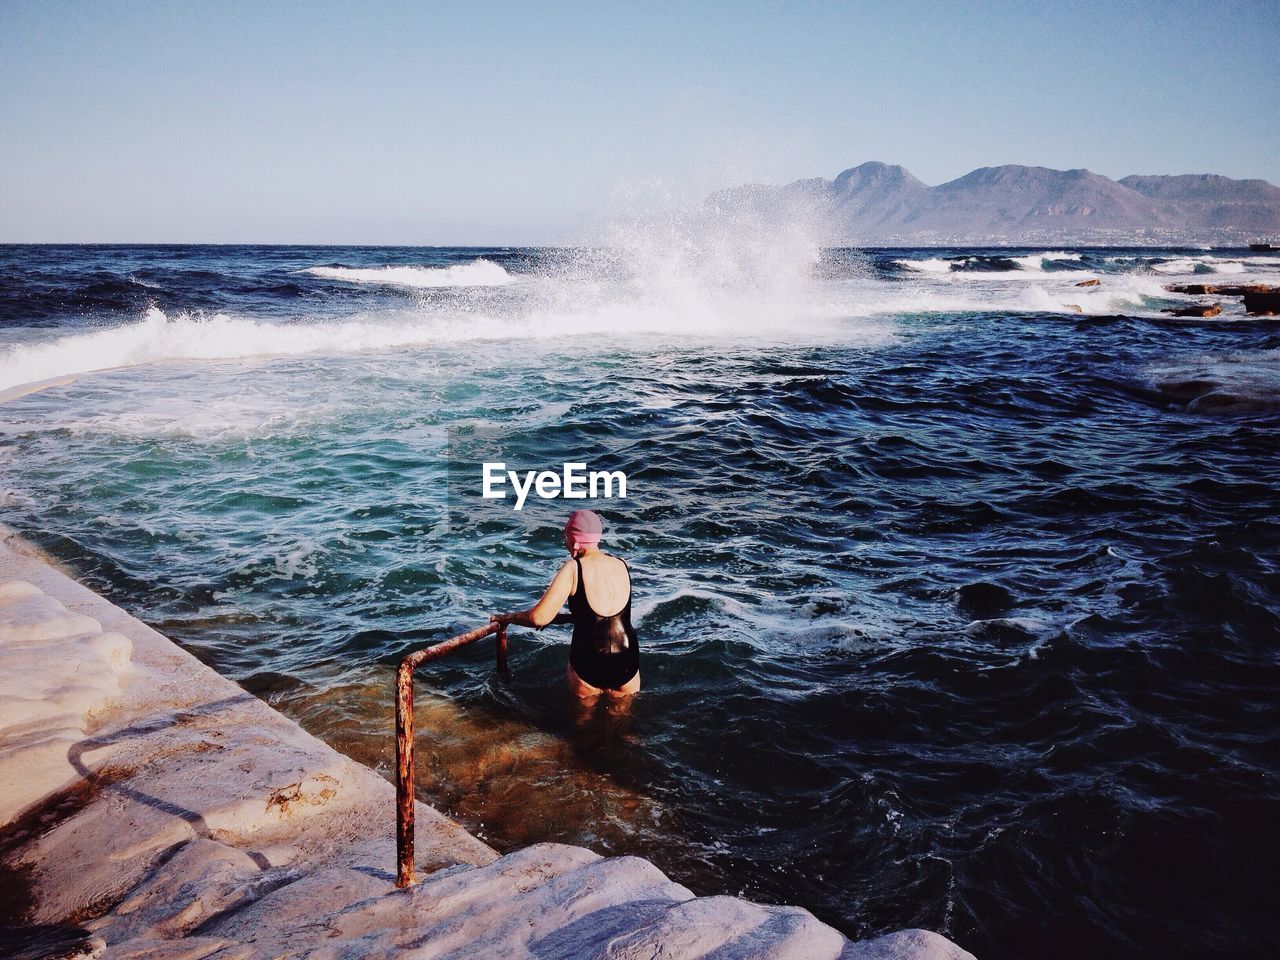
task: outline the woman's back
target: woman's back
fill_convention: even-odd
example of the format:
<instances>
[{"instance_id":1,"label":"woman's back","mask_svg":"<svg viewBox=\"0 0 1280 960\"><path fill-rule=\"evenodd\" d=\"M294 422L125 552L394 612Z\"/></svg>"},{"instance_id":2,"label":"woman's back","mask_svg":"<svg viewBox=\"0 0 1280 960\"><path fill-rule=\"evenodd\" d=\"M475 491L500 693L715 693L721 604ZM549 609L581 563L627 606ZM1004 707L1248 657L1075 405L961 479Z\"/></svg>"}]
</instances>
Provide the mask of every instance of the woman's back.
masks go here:
<instances>
[{"instance_id":1,"label":"woman's back","mask_svg":"<svg viewBox=\"0 0 1280 960\"><path fill-rule=\"evenodd\" d=\"M600 617L610 617L620 612L629 600L631 587L628 569L624 561L595 549L578 558L578 568L581 572L581 583L575 582L573 592L585 591L586 598L592 610Z\"/></svg>"}]
</instances>

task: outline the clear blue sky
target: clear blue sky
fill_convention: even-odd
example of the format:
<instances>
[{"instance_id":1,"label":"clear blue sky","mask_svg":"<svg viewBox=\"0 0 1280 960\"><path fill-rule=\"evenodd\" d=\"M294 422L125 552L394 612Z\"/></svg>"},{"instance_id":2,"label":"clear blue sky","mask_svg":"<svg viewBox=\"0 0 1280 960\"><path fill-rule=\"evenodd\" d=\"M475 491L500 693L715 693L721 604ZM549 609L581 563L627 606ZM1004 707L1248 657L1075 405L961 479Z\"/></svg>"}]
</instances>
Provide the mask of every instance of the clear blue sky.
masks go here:
<instances>
[{"instance_id":1,"label":"clear blue sky","mask_svg":"<svg viewBox=\"0 0 1280 960\"><path fill-rule=\"evenodd\" d=\"M654 177L682 197L745 181L777 182L835 173L870 158L903 164L928 183L943 182L978 166L1012 163L1088 168L1104 174L1210 172L1280 181L1280 2L1100 2L634 3L286 3L0 0L0 241L143 241L421 243L571 242L597 214Z\"/></svg>"}]
</instances>

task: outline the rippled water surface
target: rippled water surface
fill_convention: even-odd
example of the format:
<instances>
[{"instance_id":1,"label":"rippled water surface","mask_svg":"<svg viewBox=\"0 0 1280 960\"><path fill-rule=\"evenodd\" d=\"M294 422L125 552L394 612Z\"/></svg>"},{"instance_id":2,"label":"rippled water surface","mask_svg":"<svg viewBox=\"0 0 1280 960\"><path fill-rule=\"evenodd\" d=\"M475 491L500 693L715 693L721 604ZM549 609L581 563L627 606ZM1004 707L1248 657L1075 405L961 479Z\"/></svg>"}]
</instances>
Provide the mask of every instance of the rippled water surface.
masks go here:
<instances>
[{"instance_id":1,"label":"rippled water surface","mask_svg":"<svg viewBox=\"0 0 1280 960\"><path fill-rule=\"evenodd\" d=\"M1215 299L1168 293L1168 282L1278 282L1280 261L1236 251L825 251L650 238L619 251L407 250L332 248L0 248L0 514L121 604L355 757L389 770L392 666L404 652L533 601L560 561L564 502L531 500L522 512L478 499L480 459L529 469L580 459L628 474L628 499L595 502L634 576L644 691L628 709L580 711L565 699L566 633L513 631L511 678L497 678L483 643L422 673L420 791L501 849L546 838L647 856L693 889L803 905L853 937L914 925L940 930L983 958L1264 954L1279 948L1274 919L1280 775L1280 326L1224 297L1216 319L1170 318L1162 309Z\"/></svg>"}]
</instances>

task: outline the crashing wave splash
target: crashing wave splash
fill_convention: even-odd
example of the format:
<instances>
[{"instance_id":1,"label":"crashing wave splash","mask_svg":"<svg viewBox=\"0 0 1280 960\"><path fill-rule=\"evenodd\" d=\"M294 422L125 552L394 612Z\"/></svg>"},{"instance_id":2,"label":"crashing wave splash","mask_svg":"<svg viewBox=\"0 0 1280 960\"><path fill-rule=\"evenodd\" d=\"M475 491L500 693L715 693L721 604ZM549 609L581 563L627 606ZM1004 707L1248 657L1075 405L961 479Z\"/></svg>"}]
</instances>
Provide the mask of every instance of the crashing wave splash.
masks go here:
<instances>
[{"instance_id":1,"label":"crashing wave splash","mask_svg":"<svg viewBox=\"0 0 1280 960\"><path fill-rule=\"evenodd\" d=\"M0 398L19 387L86 373L167 361L229 360L314 354L334 356L472 341L589 336L586 347L618 337L657 335L667 338L723 337L865 342L885 340L884 324L848 321L870 313L828 294L813 278L821 250L803 229L781 230L776 225L732 219L705 222L659 217L625 224L605 248L571 251L549 258L538 273L513 277L500 265L482 258L452 267L310 267L308 274L358 283L420 287L504 287L496 295L460 290L447 298L424 293L415 305L374 310L342 320L303 318L288 323L227 314L170 316L154 306L138 322L17 344L0 353Z\"/></svg>"}]
</instances>

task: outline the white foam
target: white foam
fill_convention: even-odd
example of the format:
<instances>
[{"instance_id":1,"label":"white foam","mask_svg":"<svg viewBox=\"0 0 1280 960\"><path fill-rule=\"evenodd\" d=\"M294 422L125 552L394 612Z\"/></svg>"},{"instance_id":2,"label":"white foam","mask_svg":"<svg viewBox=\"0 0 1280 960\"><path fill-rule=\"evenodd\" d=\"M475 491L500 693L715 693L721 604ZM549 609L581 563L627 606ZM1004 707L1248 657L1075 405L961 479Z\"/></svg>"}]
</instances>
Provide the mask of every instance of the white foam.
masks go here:
<instances>
[{"instance_id":1,"label":"white foam","mask_svg":"<svg viewBox=\"0 0 1280 960\"><path fill-rule=\"evenodd\" d=\"M51 380L64 376L172 360L219 360L325 352L340 353L385 348L421 342L429 336L427 331L412 325L362 322L274 324L222 315L206 318L170 317L154 307L138 322L90 332L66 335L47 341L12 346L0 356L0 391L35 381Z\"/></svg>"},{"instance_id":2,"label":"white foam","mask_svg":"<svg viewBox=\"0 0 1280 960\"><path fill-rule=\"evenodd\" d=\"M1116 313L1156 313L1161 302L1170 298L1159 280L1149 275L1127 274L1103 276L1099 286L1077 287L1078 280L1092 276L1083 272L1036 274L1006 272L980 273L922 277L914 284L868 284L860 288L859 302L862 312L874 315L944 312L1039 312L1102 315Z\"/></svg>"},{"instance_id":3,"label":"white foam","mask_svg":"<svg viewBox=\"0 0 1280 960\"><path fill-rule=\"evenodd\" d=\"M478 258L472 262L448 267L388 266L372 268L358 268L321 266L309 268L304 272L320 277L354 283L417 288L430 288L500 286L513 283L516 279L499 264L483 258Z\"/></svg>"},{"instance_id":4,"label":"white foam","mask_svg":"<svg viewBox=\"0 0 1280 960\"><path fill-rule=\"evenodd\" d=\"M904 259L894 260L893 263L906 269L918 272L938 274L950 273L952 269L952 262L941 258L932 258L924 260L916 260Z\"/></svg>"}]
</instances>

